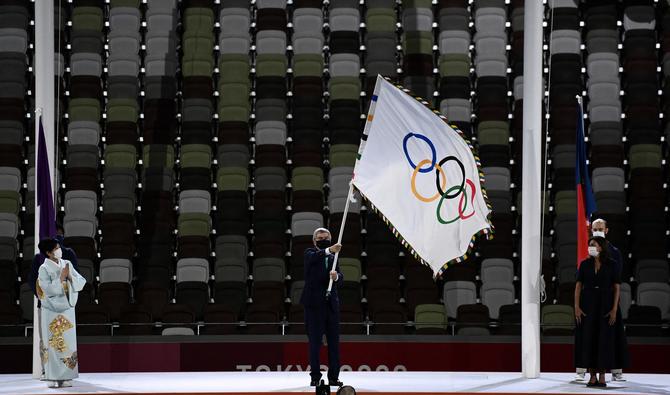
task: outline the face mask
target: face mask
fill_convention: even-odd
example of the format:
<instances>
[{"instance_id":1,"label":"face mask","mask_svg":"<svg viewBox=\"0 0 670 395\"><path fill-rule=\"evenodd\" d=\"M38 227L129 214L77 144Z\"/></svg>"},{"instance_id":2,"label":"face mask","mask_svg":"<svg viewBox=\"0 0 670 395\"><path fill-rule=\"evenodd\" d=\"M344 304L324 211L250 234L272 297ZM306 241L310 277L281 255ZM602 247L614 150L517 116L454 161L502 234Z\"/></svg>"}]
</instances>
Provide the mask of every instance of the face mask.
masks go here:
<instances>
[{"instance_id":1,"label":"face mask","mask_svg":"<svg viewBox=\"0 0 670 395\"><path fill-rule=\"evenodd\" d=\"M593 246L589 246L588 249L589 256L593 257L597 257L599 254L597 247Z\"/></svg>"},{"instance_id":2,"label":"face mask","mask_svg":"<svg viewBox=\"0 0 670 395\"><path fill-rule=\"evenodd\" d=\"M54 251L54 257L58 259L61 259L62 257L62 250L63 249L59 248L58 249Z\"/></svg>"},{"instance_id":3,"label":"face mask","mask_svg":"<svg viewBox=\"0 0 670 395\"><path fill-rule=\"evenodd\" d=\"M327 239L325 240L320 240L316 241L316 246L321 250L323 250L331 246L331 240L327 240Z\"/></svg>"},{"instance_id":4,"label":"face mask","mask_svg":"<svg viewBox=\"0 0 670 395\"><path fill-rule=\"evenodd\" d=\"M600 237L605 238L605 232L603 231L593 231L592 234L593 237Z\"/></svg>"}]
</instances>

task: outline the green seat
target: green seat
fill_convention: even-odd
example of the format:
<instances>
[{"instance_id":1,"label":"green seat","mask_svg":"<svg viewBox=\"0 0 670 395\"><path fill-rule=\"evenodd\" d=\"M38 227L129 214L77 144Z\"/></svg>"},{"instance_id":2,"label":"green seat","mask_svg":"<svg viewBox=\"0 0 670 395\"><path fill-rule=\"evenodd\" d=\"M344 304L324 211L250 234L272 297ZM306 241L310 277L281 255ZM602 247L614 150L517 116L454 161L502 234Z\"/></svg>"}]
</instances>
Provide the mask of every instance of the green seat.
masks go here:
<instances>
[{"instance_id":1,"label":"green seat","mask_svg":"<svg viewBox=\"0 0 670 395\"><path fill-rule=\"evenodd\" d=\"M554 209L557 215L572 214L576 215L577 209L577 196L575 191L560 191L556 193L554 205Z\"/></svg>"},{"instance_id":2,"label":"green seat","mask_svg":"<svg viewBox=\"0 0 670 395\"><path fill-rule=\"evenodd\" d=\"M404 33L403 47L406 54L426 54L431 55L433 52L433 41L432 32L416 31L410 31Z\"/></svg>"},{"instance_id":3,"label":"green seat","mask_svg":"<svg viewBox=\"0 0 670 395\"><path fill-rule=\"evenodd\" d=\"M547 305L542 307L541 314L542 331L544 335L551 335L568 336L572 335L575 324L574 323L574 310L572 306L564 305Z\"/></svg>"},{"instance_id":4,"label":"green seat","mask_svg":"<svg viewBox=\"0 0 670 395\"><path fill-rule=\"evenodd\" d=\"M214 13L211 8L199 7L190 7L185 9L184 14L184 32L193 31L208 31L212 33L214 25Z\"/></svg>"},{"instance_id":5,"label":"green seat","mask_svg":"<svg viewBox=\"0 0 670 395\"><path fill-rule=\"evenodd\" d=\"M324 65L323 55L319 54L296 54L293 59L293 71L294 77L322 77L323 73Z\"/></svg>"},{"instance_id":6,"label":"green seat","mask_svg":"<svg viewBox=\"0 0 670 395\"><path fill-rule=\"evenodd\" d=\"M74 98L70 100L68 112L69 122L82 121L88 121L99 122L101 115L101 107L100 103L97 99L87 98Z\"/></svg>"},{"instance_id":7,"label":"green seat","mask_svg":"<svg viewBox=\"0 0 670 395\"><path fill-rule=\"evenodd\" d=\"M229 105L233 105L240 106L249 104L249 84L245 82L239 83L228 83L219 85L219 108Z\"/></svg>"},{"instance_id":8,"label":"green seat","mask_svg":"<svg viewBox=\"0 0 670 395\"><path fill-rule=\"evenodd\" d=\"M181 152L180 163L183 168L191 167L210 168L212 163L212 153L210 145L200 144L186 144L181 147Z\"/></svg>"},{"instance_id":9,"label":"green seat","mask_svg":"<svg viewBox=\"0 0 670 395\"><path fill-rule=\"evenodd\" d=\"M361 264L359 260L355 258L342 258L342 257L338 259L338 265L344 277L344 280L348 282L360 282L362 274Z\"/></svg>"},{"instance_id":10,"label":"green seat","mask_svg":"<svg viewBox=\"0 0 670 395\"><path fill-rule=\"evenodd\" d=\"M440 304L418 304L415 309L415 327L417 333L425 333L429 334L440 333L445 333L447 328L447 318L444 306Z\"/></svg>"},{"instance_id":11,"label":"green seat","mask_svg":"<svg viewBox=\"0 0 670 395\"><path fill-rule=\"evenodd\" d=\"M97 7L78 6L73 9L71 18L73 31L80 31L87 30L101 32L103 29L104 22L102 9Z\"/></svg>"},{"instance_id":12,"label":"green seat","mask_svg":"<svg viewBox=\"0 0 670 395\"><path fill-rule=\"evenodd\" d=\"M318 167L297 167L293 169L291 183L294 191L309 190L317 190L321 191L323 189L324 177L322 169Z\"/></svg>"},{"instance_id":13,"label":"green seat","mask_svg":"<svg viewBox=\"0 0 670 395\"><path fill-rule=\"evenodd\" d=\"M274 76L285 77L288 64L288 60L286 56L282 54L260 54L256 56L256 76L259 77Z\"/></svg>"},{"instance_id":14,"label":"green seat","mask_svg":"<svg viewBox=\"0 0 670 395\"><path fill-rule=\"evenodd\" d=\"M477 138L480 145L503 145L508 146L510 134L507 122L501 121L484 121L479 124L477 130Z\"/></svg>"},{"instance_id":15,"label":"green seat","mask_svg":"<svg viewBox=\"0 0 670 395\"><path fill-rule=\"evenodd\" d=\"M211 219L209 213L183 213L179 215L178 222L178 233L180 237L189 236L197 236L208 237L211 232Z\"/></svg>"},{"instance_id":16,"label":"green seat","mask_svg":"<svg viewBox=\"0 0 670 395\"><path fill-rule=\"evenodd\" d=\"M153 144L151 145L147 145L143 147L143 163L144 167L160 167L171 168L174 166L175 160L174 147L171 145Z\"/></svg>"},{"instance_id":17,"label":"green seat","mask_svg":"<svg viewBox=\"0 0 670 395\"><path fill-rule=\"evenodd\" d=\"M358 146L353 144L337 144L330 147L330 164L331 168L338 167L354 167L357 156Z\"/></svg>"},{"instance_id":18,"label":"green seat","mask_svg":"<svg viewBox=\"0 0 670 395\"><path fill-rule=\"evenodd\" d=\"M366 29L370 32L395 32L396 26L396 17L395 10L391 8L369 8L366 15Z\"/></svg>"},{"instance_id":19,"label":"green seat","mask_svg":"<svg viewBox=\"0 0 670 395\"><path fill-rule=\"evenodd\" d=\"M139 116L139 107L136 99L117 98L119 99L109 99L107 106L107 113L106 118L107 122L129 122L136 123Z\"/></svg>"},{"instance_id":20,"label":"green seat","mask_svg":"<svg viewBox=\"0 0 670 395\"><path fill-rule=\"evenodd\" d=\"M112 8L117 7L130 7L139 8L140 6L140 0L111 0L110 3Z\"/></svg>"},{"instance_id":21,"label":"green seat","mask_svg":"<svg viewBox=\"0 0 670 395\"><path fill-rule=\"evenodd\" d=\"M330 79L329 88L330 100L354 100L358 101L360 99L361 85L358 77L334 77Z\"/></svg>"},{"instance_id":22,"label":"green seat","mask_svg":"<svg viewBox=\"0 0 670 395\"><path fill-rule=\"evenodd\" d=\"M628 159L631 169L644 168L661 168L663 157L662 155L661 146L656 144L637 144L630 147Z\"/></svg>"},{"instance_id":23,"label":"green seat","mask_svg":"<svg viewBox=\"0 0 670 395\"><path fill-rule=\"evenodd\" d=\"M237 167L223 167L218 169L217 174L217 187L218 191L247 191L250 183L250 176L247 168Z\"/></svg>"},{"instance_id":24,"label":"green seat","mask_svg":"<svg viewBox=\"0 0 670 395\"><path fill-rule=\"evenodd\" d=\"M8 213L18 215L21 208L21 198L19 193L14 191L0 191L0 213Z\"/></svg>"},{"instance_id":25,"label":"green seat","mask_svg":"<svg viewBox=\"0 0 670 395\"><path fill-rule=\"evenodd\" d=\"M469 77L470 73L471 63L470 57L465 54L442 54L439 59L439 72L442 77Z\"/></svg>"},{"instance_id":26,"label":"green seat","mask_svg":"<svg viewBox=\"0 0 670 395\"><path fill-rule=\"evenodd\" d=\"M250 115L250 110L249 106L226 106L224 107L220 107L218 111L219 117L219 122L248 122Z\"/></svg>"},{"instance_id":27,"label":"green seat","mask_svg":"<svg viewBox=\"0 0 670 395\"><path fill-rule=\"evenodd\" d=\"M106 167L125 168L134 169L137 164L137 154L134 146L127 144L114 144L106 146L104 154L105 165Z\"/></svg>"},{"instance_id":28,"label":"green seat","mask_svg":"<svg viewBox=\"0 0 670 395\"><path fill-rule=\"evenodd\" d=\"M219 61L219 84L224 83L235 82L244 83L249 81L250 65L249 56L246 54L221 54Z\"/></svg>"}]
</instances>

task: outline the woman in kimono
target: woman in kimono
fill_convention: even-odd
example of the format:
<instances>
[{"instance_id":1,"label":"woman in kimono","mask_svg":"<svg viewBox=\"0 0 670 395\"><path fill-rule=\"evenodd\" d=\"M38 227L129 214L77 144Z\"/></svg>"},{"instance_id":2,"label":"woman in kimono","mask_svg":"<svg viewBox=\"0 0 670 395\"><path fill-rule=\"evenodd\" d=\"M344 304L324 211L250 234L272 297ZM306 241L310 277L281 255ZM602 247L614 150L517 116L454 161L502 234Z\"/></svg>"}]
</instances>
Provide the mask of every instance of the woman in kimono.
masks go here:
<instances>
[{"instance_id":1,"label":"woman in kimono","mask_svg":"<svg viewBox=\"0 0 670 395\"><path fill-rule=\"evenodd\" d=\"M575 365L588 368L591 376L587 386L592 387L606 387L605 376L605 370L618 367L615 359L616 329L617 315L620 290L620 275L614 267L614 262L608 257L606 240L601 237L592 237L589 241L588 248L590 257L581 262L578 271L575 292L575 317L576 321L575 336Z\"/></svg>"},{"instance_id":2,"label":"woman in kimono","mask_svg":"<svg viewBox=\"0 0 670 395\"><path fill-rule=\"evenodd\" d=\"M79 292L84 287L86 280L74 269L69 261L62 259L62 251L56 240L51 239L43 239L38 246L40 251L46 258L39 269L36 289L41 305L39 318L40 338L40 354L45 380L49 381L49 387L54 388L71 386L71 380L78 377L78 364L76 334L75 307Z\"/></svg>"}]
</instances>

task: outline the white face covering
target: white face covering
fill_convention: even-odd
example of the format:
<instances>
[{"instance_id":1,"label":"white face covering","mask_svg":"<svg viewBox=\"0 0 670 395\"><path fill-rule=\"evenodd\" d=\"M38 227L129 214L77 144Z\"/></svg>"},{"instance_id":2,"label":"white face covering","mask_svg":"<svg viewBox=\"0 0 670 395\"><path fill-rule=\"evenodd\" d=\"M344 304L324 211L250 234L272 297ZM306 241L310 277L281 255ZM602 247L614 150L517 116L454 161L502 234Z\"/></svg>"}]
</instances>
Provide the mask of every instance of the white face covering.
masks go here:
<instances>
[{"instance_id":1,"label":"white face covering","mask_svg":"<svg viewBox=\"0 0 670 395\"><path fill-rule=\"evenodd\" d=\"M605 238L605 232L603 231L593 231L592 233L592 237L600 237Z\"/></svg>"},{"instance_id":2,"label":"white face covering","mask_svg":"<svg viewBox=\"0 0 670 395\"><path fill-rule=\"evenodd\" d=\"M599 254L597 247L593 246L588 246L588 250L589 256L593 257L597 257Z\"/></svg>"},{"instance_id":3,"label":"white face covering","mask_svg":"<svg viewBox=\"0 0 670 395\"><path fill-rule=\"evenodd\" d=\"M62 250L63 249L59 248L54 251L54 257L60 260L62 257Z\"/></svg>"}]
</instances>

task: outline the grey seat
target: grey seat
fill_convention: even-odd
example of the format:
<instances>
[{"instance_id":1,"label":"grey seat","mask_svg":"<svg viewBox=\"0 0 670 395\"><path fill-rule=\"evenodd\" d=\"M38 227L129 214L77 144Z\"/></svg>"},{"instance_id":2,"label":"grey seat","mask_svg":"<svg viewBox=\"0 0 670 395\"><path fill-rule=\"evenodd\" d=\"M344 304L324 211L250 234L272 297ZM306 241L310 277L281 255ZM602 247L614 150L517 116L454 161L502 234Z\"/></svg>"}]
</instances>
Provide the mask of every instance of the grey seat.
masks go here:
<instances>
[{"instance_id":1,"label":"grey seat","mask_svg":"<svg viewBox=\"0 0 670 395\"><path fill-rule=\"evenodd\" d=\"M67 151L67 167L78 167L97 168L100 162L100 155L98 145L85 145L69 145Z\"/></svg>"},{"instance_id":2,"label":"grey seat","mask_svg":"<svg viewBox=\"0 0 670 395\"><path fill-rule=\"evenodd\" d=\"M15 214L7 213L0 213L0 237L5 237L16 238L18 234L19 230L19 218Z\"/></svg>"},{"instance_id":3,"label":"grey seat","mask_svg":"<svg viewBox=\"0 0 670 395\"><path fill-rule=\"evenodd\" d=\"M641 29L644 30L654 30L656 25L656 17L654 8L650 6L638 5L629 5L624 9L623 22L624 29L625 31Z\"/></svg>"},{"instance_id":4,"label":"grey seat","mask_svg":"<svg viewBox=\"0 0 670 395\"><path fill-rule=\"evenodd\" d=\"M453 122L471 122L471 118L472 112L471 103L469 99L452 98L443 99L440 103L440 112L448 119Z\"/></svg>"},{"instance_id":5,"label":"grey seat","mask_svg":"<svg viewBox=\"0 0 670 395\"><path fill-rule=\"evenodd\" d=\"M256 5L258 9L267 8L273 8L286 9L287 0L257 0Z\"/></svg>"},{"instance_id":6,"label":"grey seat","mask_svg":"<svg viewBox=\"0 0 670 395\"><path fill-rule=\"evenodd\" d=\"M131 7L117 6L111 8L109 12L109 24L112 31L116 30L131 31L140 31L141 14L139 8Z\"/></svg>"},{"instance_id":7,"label":"grey seat","mask_svg":"<svg viewBox=\"0 0 670 395\"><path fill-rule=\"evenodd\" d=\"M217 258L215 265L215 278L216 282L246 282L249 276L248 267L246 260L242 261L234 258Z\"/></svg>"},{"instance_id":8,"label":"grey seat","mask_svg":"<svg viewBox=\"0 0 670 395\"><path fill-rule=\"evenodd\" d=\"M74 214L70 215L66 214L64 218L63 225L65 232L65 237L81 237L94 238L97 230L97 221L95 217L93 217Z\"/></svg>"},{"instance_id":9,"label":"grey seat","mask_svg":"<svg viewBox=\"0 0 670 395\"><path fill-rule=\"evenodd\" d=\"M86 280L87 284L93 284L95 280L95 266L92 260L82 258L78 258L78 271Z\"/></svg>"},{"instance_id":10,"label":"grey seat","mask_svg":"<svg viewBox=\"0 0 670 395\"><path fill-rule=\"evenodd\" d=\"M494 212L503 213L511 213L512 203L512 197L510 191L488 190L487 193L489 201L490 202Z\"/></svg>"},{"instance_id":11,"label":"grey seat","mask_svg":"<svg viewBox=\"0 0 670 395\"><path fill-rule=\"evenodd\" d=\"M616 105L619 101L620 86L618 82L602 82L590 83L587 89L589 100L588 110L594 105L600 105L605 104Z\"/></svg>"},{"instance_id":12,"label":"grey seat","mask_svg":"<svg viewBox=\"0 0 670 395\"><path fill-rule=\"evenodd\" d=\"M599 211L603 213L617 213L622 214L626 212L627 205L626 204L625 192L621 191L602 191L595 193L596 205Z\"/></svg>"},{"instance_id":13,"label":"grey seat","mask_svg":"<svg viewBox=\"0 0 670 395\"><path fill-rule=\"evenodd\" d=\"M515 293L513 284L510 282L485 282L480 289L482 303L489 308L490 316L493 319L498 319L500 307L504 305L514 304L515 300Z\"/></svg>"},{"instance_id":14,"label":"grey seat","mask_svg":"<svg viewBox=\"0 0 670 395\"><path fill-rule=\"evenodd\" d=\"M329 25L331 31L354 31L358 32L360 23L360 14L357 8L347 8L343 7L339 8L332 8L332 4L331 6L329 17Z\"/></svg>"},{"instance_id":15,"label":"grey seat","mask_svg":"<svg viewBox=\"0 0 670 395\"><path fill-rule=\"evenodd\" d=\"M551 37L550 48L551 54L565 53L576 54L580 54L581 38L580 32L575 30L566 30L555 30L551 32Z\"/></svg>"},{"instance_id":16,"label":"grey seat","mask_svg":"<svg viewBox=\"0 0 670 395\"><path fill-rule=\"evenodd\" d=\"M244 167L248 166L250 159L249 147L247 145L237 144L220 144L218 147L218 151L217 162L220 167Z\"/></svg>"},{"instance_id":17,"label":"grey seat","mask_svg":"<svg viewBox=\"0 0 670 395\"><path fill-rule=\"evenodd\" d=\"M103 259L100 263L99 279L101 283L112 282L130 283L133 279L132 270L132 264L130 260L117 258L110 259Z\"/></svg>"},{"instance_id":18,"label":"grey seat","mask_svg":"<svg viewBox=\"0 0 670 395\"><path fill-rule=\"evenodd\" d=\"M653 306L658 307L661 312L661 316L664 321L670 318L670 284L658 282L639 283L637 290L637 296L636 301L638 305L645 306Z\"/></svg>"},{"instance_id":19,"label":"grey seat","mask_svg":"<svg viewBox=\"0 0 670 395\"><path fill-rule=\"evenodd\" d=\"M331 77L336 77L345 76L343 77L352 76L357 77L360 73L360 60L358 54L340 53L332 54L330 58L330 65L329 69Z\"/></svg>"},{"instance_id":20,"label":"grey seat","mask_svg":"<svg viewBox=\"0 0 670 395\"><path fill-rule=\"evenodd\" d=\"M210 274L209 273L209 264L207 260L202 258L183 258L178 260L176 273L177 283L189 281L198 282L208 282Z\"/></svg>"},{"instance_id":21,"label":"grey seat","mask_svg":"<svg viewBox=\"0 0 670 395\"><path fill-rule=\"evenodd\" d=\"M554 146L552 153L552 166L554 169L567 168L574 168L576 159L576 150L574 145L568 144L563 144Z\"/></svg>"},{"instance_id":22,"label":"grey seat","mask_svg":"<svg viewBox=\"0 0 670 395\"><path fill-rule=\"evenodd\" d=\"M451 30L469 31L470 14L467 9L456 7L442 8L438 16L440 31Z\"/></svg>"},{"instance_id":23,"label":"grey seat","mask_svg":"<svg viewBox=\"0 0 670 395\"><path fill-rule=\"evenodd\" d=\"M645 259L637 262L635 270L635 278L638 283L659 282L667 283L670 279L670 276L668 262L664 260Z\"/></svg>"},{"instance_id":24,"label":"grey seat","mask_svg":"<svg viewBox=\"0 0 670 395\"><path fill-rule=\"evenodd\" d=\"M286 100L282 99L275 99L266 98L260 99L256 102L256 122L271 121L280 121L284 122L287 113Z\"/></svg>"},{"instance_id":25,"label":"grey seat","mask_svg":"<svg viewBox=\"0 0 670 395\"><path fill-rule=\"evenodd\" d=\"M451 30L441 31L438 39L440 54L469 54L470 50L471 37L469 31Z\"/></svg>"},{"instance_id":26,"label":"grey seat","mask_svg":"<svg viewBox=\"0 0 670 395\"><path fill-rule=\"evenodd\" d=\"M182 104L182 117L185 122L191 121L196 122L211 122L214 109L211 99L190 98L184 100Z\"/></svg>"},{"instance_id":27,"label":"grey seat","mask_svg":"<svg viewBox=\"0 0 670 395\"><path fill-rule=\"evenodd\" d=\"M491 76L506 77L507 73L508 64L506 58L500 58L498 55L494 54L490 57L489 54L484 54L476 56L478 57L475 60L475 70L478 77Z\"/></svg>"},{"instance_id":28,"label":"grey seat","mask_svg":"<svg viewBox=\"0 0 670 395\"><path fill-rule=\"evenodd\" d=\"M140 48L141 37L139 31L113 30L108 34L110 58L124 58L128 56L133 56L138 57L138 55Z\"/></svg>"},{"instance_id":29,"label":"grey seat","mask_svg":"<svg viewBox=\"0 0 670 395\"><path fill-rule=\"evenodd\" d=\"M71 190L66 192L64 202L66 216L71 214L79 216L86 216L95 217L98 208L97 201L97 196L94 191L78 190Z\"/></svg>"},{"instance_id":30,"label":"grey seat","mask_svg":"<svg viewBox=\"0 0 670 395\"><path fill-rule=\"evenodd\" d=\"M0 190L6 191L10 191L19 192L22 186L21 172L18 168L10 167L0 167Z\"/></svg>"},{"instance_id":31,"label":"grey seat","mask_svg":"<svg viewBox=\"0 0 670 395\"><path fill-rule=\"evenodd\" d=\"M18 243L16 238L8 237L0 237L0 261L5 262L15 262L18 257Z\"/></svg>"},{"instance_id":32,"label":"grey seat","mask_svg":"<svg viewBox=\"0 0 670 395\"><path fill-rule=\"evenodd\" d=\"M285 145L287 136L286 127L286 123L279 121L261 121L256 123L255 134L255 139L256 145L268 144Z\"/></svg>"},{"instance_id":33,"label":"grey seat","mask_svg":"<svg viewBox=\"0 0 670 395\"><path fill-rule=\"evenodd\" d=\"M293 13L293 17L292 21L293 25L294 33L306 33L314 35L321 35L323 27L323 16L322 11L316 8L296 8Z\"/></svg>"},{"instance_id":34,"label":"grey seat","mask_svg":"<svg viewBox=\"0 0 670 395\"><path fill-rule=\"evenodd\" d=\"M287 45L286 32L275 30L262 30L257 33L256 38L256 52L259 54L285 54Z\"/></svg>"},{"instance_id":35,"label":"grey seat","mask_svg":"<svg viewBox=\"0 0 670 395\"><path fill-rule=\"evenodd\" d=\"M169 11L177 9L177 0L147 0L148 6L148 11Z\"/></svg>"},{"instance_id":36,"label":"grey seat","mask_svg":"<svg viewBox=\"0 0 670 395\"><path fill-rule=\"evenodd\" d=\"M168 5L166 9L157 8L154 6L150 6L147 10L146 14L147 32L161 32L165 35L165 32L173 32L176 28L176 10Z\"/></svg>"},{"instance_id":37,"label":"grey seat","mask_svg":"<svg viewBox=\"0 0 670 395\"><path fill-rule=\"evenodd\" d=\"M295 32L292 37L292 45L294 54L298 55L303 54L319 54L322 52L324 45L324 40L322 34L316 35L312 32L306 31L302 31L300 32Z\"/></svg>"},{"instance_id":38,"label":"grey seat","mask_svg":"<svg viewBox=\"0 0 670 395\"><path fill-rule=\"evenodd\" d=\"M589 106L589 119L593 122L599 122L603 121L608 122L613 122L621 119L621 115L622 111L620 102L609 104L595 105Z\"/></svg>"},{"instance_id":39,"label":"grey seat","mask_svg":"<svg viewBox=\"0 0 670 395\"><path fill-rule=\"evenodd\" d=\"M287 183L287 176L284 168L274 167L261 167L256 170L254 180L254 186L257 191L268 190L284 190Z\"/></svg>"},{"instance_id":40,"label":"grey seat","mask_svg":"<svg viewBox=\"0 0 670 395\"><path fill-rule=\"evenodd\" d=\"M134 194L128 194L121 190L120 190L110 188L105 190L102 198L103 204L103 210L105 213L130 214L134 214L136 210L136 200Z\"/></svg>"},{"instance_id":41,"label":"grey seat","mask_svg":"<svg viewBox=\"0 0 670 395\"><path fill-rule=\"evenodd\" d=\"M495 58L504 60L506 56L506 45L507 43L505 37L500 35L500 33L479 32L474 35L475 50L477 54L486 54L487 58Z\"/></svg>"},{"instance_id":42,"label":"grey seat","mask_svg":"<svg viewBox=\"0 0 670 395\"><path fill-rule=\"evenodd\" d=\"M624 191L625 185L625 176L623 168L611 167L600 167L594 169L592 173L592 186L594 192L613 191Z\"/></svg>"},{"instance_id":43,"label":"grey seat","mask_svg":"<svg viewBox=\"0 0 670 395\"><path fill-rule=\"evenodd\" d=\"M24 128L23 124L17 121L0 121L0 144L15 145L22 145L24 141Z\"/></svg>"},{"instance_id":44,"label":"grey seat","mask_svg":"<svg viewBox=\"0 0 670 395\"><path fill-rule=\"evenodd\" d=\"M499 167L486 167L482 169L484 174L485 180L485 186L487 190L500 190L509 191L511 184L511 176L509 168Z\"/></svg>"},{"instance_id":45,"label":"grey seat","mask_svg":"<svg viewBox=\"0 0 670 395\"><path fill-rule=\"evenodd\" d=\"M258 258L253 261L252 269L253 267L253 277L254 281L261 281L284 282L286 275L286 271L283 259L277 258Z\"/></svg>"},{"instance_id":46,"label":"grey seat","mask_svg":"<svg viewBox=\"0 0 670 395\"><path fill-rule=\"evenodd\" d=\"M603 29L594 29L588 31L586 37L586 47L589 54L599 53L603 52L616 54L619 41L619 34L617 30Z\"/></svg>"},{"instance_id":47,"label":"grey seat","mask_svg":"<svg viewBox=\"0 0 670 395\"><path fill-rule=\"evenodd\" d=\"M198 190L185 190L179 193L179 209L180 213L209 213L211 209L211 196L208 191Z\"/></svg>"},{"instance_id":48,"label":"grey seat","mask_svg":"<svg viewBox=\"0 0 670 395\"><path fill-rule=\"evenodd\" d=\"M465 304L475 304L477 300L476 286L473 282L465 281L446 281L443 287L443 300L448 318L456 319L458 307Z\"/></svg>"},{"instance_id":49,"label":"grey seat","mask_svg":"<svg viewBox=\"0 0 670 395\"><path fill-rule=\"evenodd\" d=\"M505 25L507 21L506 11L504 7L483 7L480 4L475 11L475 27L478 32L497 33L501 33L505 31Z\"/></svg>"},{"instance_id":50,"label":"grey seat","mask_svg":"<svg viewBox=\"0 0 670 395\"><path fill-rule=\"evenodd\" d=\"M590 53L586 62L589 78L588 83L590 84L594 82L619 82L619 56L615 53L611 53L603 52L601 53Z\"/></svg>"},{"instance_id":51,"label":"grey seat","mask_svg":"<svg viewBox=\"0 0 670 395\"><path fill-rule=\"evenodd\" d=\"M139 74L140 66L140 61L138 56L130 54L131 55L118 55L114 57L110 56L107 63L108 73L109 77L118 76L135 76L135 77Z\"/></svg>"},{"instance_id":52,"label":"grey seat","mask_svg":"<svg viewBox=\"0 0 670 395\"><path fill-rule=\"evenodd\" d=\"M68 124L68 143L71 145L86 145L97 146L100 141L100 125L98 122L88 121L75 121Z\"/></svg>"},{"instance_id":53,"label":"grey seat","mask_svg":"<svg viewBox=\"0 0 670 395\"><path fill-rule=\"evenodd\" d=\"M619 120L608 122L594 122L591 119L590 127L589 138L593 145L618 145L622 144L622 137L623 133L621 120Z\"/></svg>"},{"instance_id":54,"label":"grey seat","mask_svg":"<svg viewBox=\"0 0 670 395\"><path fill-rule=\"evenodd\" d=\"M300 304L301 297L305 286L305 282L303 281L293 281L291 285L290 292L290 297L291 303L292 305L296 305Z\"/></svg>"},{"instance_id":55,"label":"grey seat","mask_svg":"<svg viewBox=\"0 0 670 395\"><path fill-rule=\"evenodd\" d=\"M248 244L245 236L235 235L224 235L217 237L216 242L215 251L217 259L224 258L236 259L240 261L246 261L248 253Z\"/></svg>"},{"instance_id":56,"label":"grey seat","mask_svg":"<svg viewBox=\"0 0 670 395\"><path fill-rule=\"evenodd\" d=\"M492 283L498 282L509 283L511 284L514 279L514 268L513 263L510 259L500 258L487 258L482 261L481 267L480 278L483 283L494 282Z\"/></svg>"},{"instance_id":57,"label":"grey seat","mask_svg":"<svg viewBox=\"0 0 670 395\"><path fill-rule=\"evenodd\" d=\"M323 216L321 213L311 212L297 212L292 215L291 224L291 233L293 237L300 236L311 236L316 228L323 227Z\"/></svg>"},{"instance_id":58,"label":"grey seat","mask_svg":"<svg viewBox=\"0 0 670 395\"><path fill-rule=\"evenodd\" d=\"M155 76L172 75L176 74L177 70L177 61L164 59L166 57L159 55L150 56L145 57L145 76Z\"/></svg>"},{"instance_id":59,"label":"grey seat","mask_svg":"<svg viewBox=\"0 0 670 395\"><path fill-rule=\"evenodd\" d=\"M28 35L26 29L14 28L0 28L0 52L15 52L26 53L28 46Z\"/></svg>"}]
</instances>

